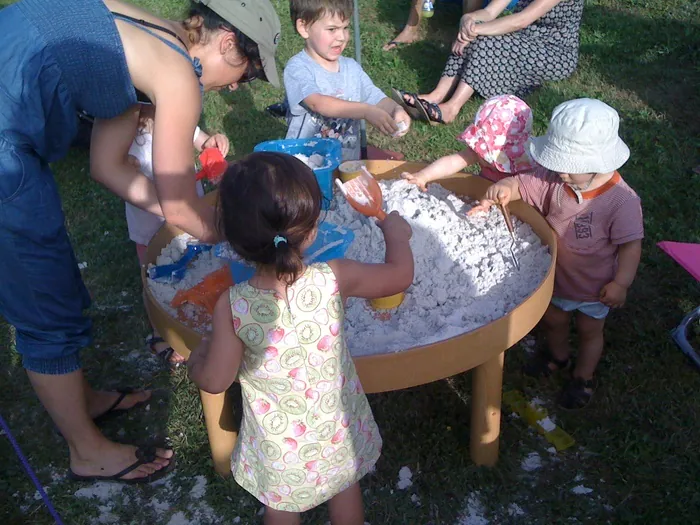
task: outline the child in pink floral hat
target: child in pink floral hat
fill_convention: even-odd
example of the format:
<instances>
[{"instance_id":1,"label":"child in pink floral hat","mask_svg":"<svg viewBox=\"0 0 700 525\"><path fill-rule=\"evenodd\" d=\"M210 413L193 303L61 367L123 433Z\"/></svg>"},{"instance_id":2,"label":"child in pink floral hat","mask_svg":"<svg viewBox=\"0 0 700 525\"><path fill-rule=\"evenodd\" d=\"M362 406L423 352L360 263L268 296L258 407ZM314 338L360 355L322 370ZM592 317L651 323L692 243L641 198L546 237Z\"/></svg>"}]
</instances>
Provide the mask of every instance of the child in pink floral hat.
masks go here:
<instances>
[{"instance_id":1,"label":"child in pink floral hat","mask_svg":"<svg viewBox=\"0 0 700 525\"><path fill-rule=\"evenodd\" d=\"M428 183L448 177L462 170L469 165L477 164L481 167L480 175L494 182L521 172L530 170L534 167L528 152L528 144L532 128L532 111L524 101L513 95L500 95L487 100L478 110L474 123L456 138L468 146L462 151L440 158L416 173L403 173L401 177L425 191Z\"/></svg>"}]
</instances>

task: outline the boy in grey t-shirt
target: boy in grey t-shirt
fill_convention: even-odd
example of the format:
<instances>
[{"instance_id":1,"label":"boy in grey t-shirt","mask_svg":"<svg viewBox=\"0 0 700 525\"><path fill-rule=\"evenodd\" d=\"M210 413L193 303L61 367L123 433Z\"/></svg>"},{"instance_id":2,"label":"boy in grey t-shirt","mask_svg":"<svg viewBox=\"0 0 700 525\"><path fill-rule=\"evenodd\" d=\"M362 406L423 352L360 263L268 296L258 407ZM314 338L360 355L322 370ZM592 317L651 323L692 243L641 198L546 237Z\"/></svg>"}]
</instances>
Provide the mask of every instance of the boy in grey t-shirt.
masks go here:
<instances>
[{"instance_id":1,"label":"boy in grey t-shirt","mask_svg":"<svg viewBox=\"0 0 700 525\"><path fill-rule=\"evenodd\" d=\"M284 71L284 81L289 108L287 138L327 137L340 139L343 149L343 160L356 160L360 158L359 119L365 119L383 133L396 137L403 136L409 130L411 119L405 111L378 89L356 61L342 56L349 39L349 21L353 0L291 0L290 5L291 16L297 31L305 41L305 48L289 60Z\"/></svg>"}]
</instances>

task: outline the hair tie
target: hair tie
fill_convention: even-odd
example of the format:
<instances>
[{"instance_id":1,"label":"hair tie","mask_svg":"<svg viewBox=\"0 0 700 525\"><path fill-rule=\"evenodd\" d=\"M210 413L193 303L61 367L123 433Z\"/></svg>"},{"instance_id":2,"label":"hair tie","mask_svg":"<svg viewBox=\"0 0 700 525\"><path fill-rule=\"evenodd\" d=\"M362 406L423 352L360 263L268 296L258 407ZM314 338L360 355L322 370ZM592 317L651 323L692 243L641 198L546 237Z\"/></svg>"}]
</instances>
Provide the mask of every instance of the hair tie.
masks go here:
<instances>
[{"instance_id":1,"label":"hair tie","mask_svg":"<svg viewBox=\"0 0 700 525\"><path fill-rule=\"evenodd\" d=\"M287 241L286 237L280 235L276 235L273 240L275 248L277 248L280 243L287 243Z\"/></svg>"}]
</instances>

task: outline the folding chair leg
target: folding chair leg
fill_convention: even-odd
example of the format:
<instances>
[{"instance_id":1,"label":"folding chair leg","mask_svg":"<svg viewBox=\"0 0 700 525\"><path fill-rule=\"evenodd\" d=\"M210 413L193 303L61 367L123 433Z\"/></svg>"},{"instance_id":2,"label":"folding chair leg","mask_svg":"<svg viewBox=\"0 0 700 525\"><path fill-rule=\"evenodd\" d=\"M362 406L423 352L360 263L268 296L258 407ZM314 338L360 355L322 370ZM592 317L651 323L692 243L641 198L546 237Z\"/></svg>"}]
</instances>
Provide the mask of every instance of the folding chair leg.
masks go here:
<instances>
[{"instance_id":1,"label":"folding chair leg","mask_svg":"<svg viewBox=\"0 0 700 525\"><path fill-rule=\"evenodd\" d=\"M700 356L693 348L688 339L688 329L692 322L700 318L700 306L687 315L675 329L671 331L672 338L684 354L690 358L699 369L700 367Z\"/></svg>"}]
</instances>

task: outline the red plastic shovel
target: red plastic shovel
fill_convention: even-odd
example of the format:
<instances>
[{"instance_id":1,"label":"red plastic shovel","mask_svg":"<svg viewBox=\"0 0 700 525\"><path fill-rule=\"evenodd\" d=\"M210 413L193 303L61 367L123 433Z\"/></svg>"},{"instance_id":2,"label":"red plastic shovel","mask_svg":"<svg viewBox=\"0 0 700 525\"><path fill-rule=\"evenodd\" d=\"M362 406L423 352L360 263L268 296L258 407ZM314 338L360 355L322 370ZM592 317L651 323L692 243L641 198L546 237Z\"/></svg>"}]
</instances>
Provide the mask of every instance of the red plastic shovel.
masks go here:
<instances>
[{"instance_id":1,"label":"red plastic shovel","mask_svg":"<svg viewBox=\"0 0 700 525\"><path fill-rule=\"evenodd\" d=\"M199 158L202 166L201 170L197 173L196 178L198 181L205 178L214 184L218 184L220 180L227 168L228 164L221 153L218 148L205 148Z\"/></svg>"}]
</instances>

